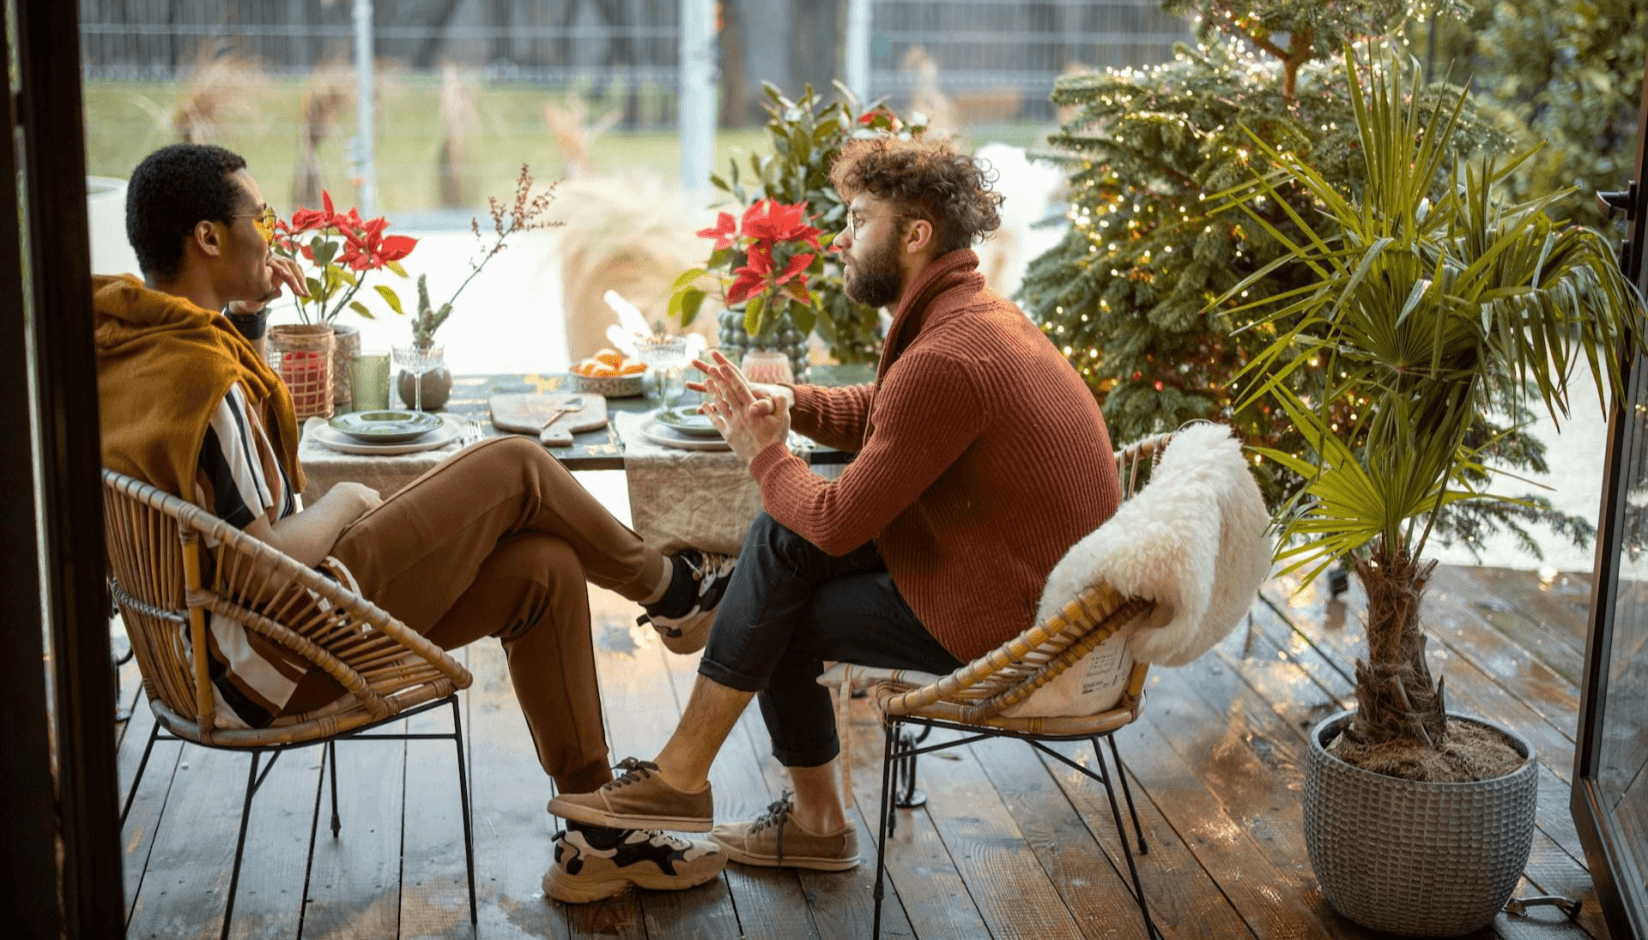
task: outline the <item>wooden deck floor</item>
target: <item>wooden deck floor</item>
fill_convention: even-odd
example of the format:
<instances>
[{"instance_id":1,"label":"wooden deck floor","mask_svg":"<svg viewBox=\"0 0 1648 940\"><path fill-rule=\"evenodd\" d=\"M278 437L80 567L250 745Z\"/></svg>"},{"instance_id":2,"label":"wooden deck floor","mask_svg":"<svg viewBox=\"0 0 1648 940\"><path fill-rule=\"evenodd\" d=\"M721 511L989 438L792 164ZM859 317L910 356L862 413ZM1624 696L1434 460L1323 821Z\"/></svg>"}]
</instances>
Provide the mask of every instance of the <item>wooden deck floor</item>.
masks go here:
<instances>
[{"instance_id":1,"label":"wooden deck floor","mask_svg":"<svg viewBox=\"0 0 1648 940\"><path fill-rule=\"evenodd\" d=\"M1359 938L1375 936L1338 918L1326 904L1311 873L1300 824L1301 752L1309 725L1348 701L1352 660L1361 648L1360 597L1329 604L1316 589L1292 595L1275 582L1229 641L1188 668L1152 672L1144 720L1117 735L1151 846L1140 873L1155 915L1167 938ZM1118 873L1116 840L1102 788L1016 742L993 741L922 759L921 784L931 797L925 809L903 813L889 857L888 937L1143 938L1144 932ZM254 803L232 936L281 938L469 936L457 788L449 742L357 743L339 747L343 831L335 841L327 830L318 747L283 757ZM477 681L463 700L474 806L481 937L856 938L869 936L874 855L868 827L878 799L881 735L863 700L853 702L851 750L864 866L844 875L729 867L722 879L685 893L634 893L599 904L569 908L544 899L538 882L550 858L549 786L536 765L496 644L482 642L464 652ZM1435 655L1455 707L1503 721L1534 743L1542 768L1538 831L1520 895L1557 894L1585 899L1577 923L1546 907L1523 919L1502 915L1479 938L1607 938L1568 808L1589 586L1566 575L1545 586L1532 574L1480 568L1441 568L1426 602ZM123 835L130 937L216 937L221 926L247 757L170 744L156 749ZM694 674L694 659L669 656L616 596L595 591L595 627L613 756L654 754L674 724ZM749 817L776 798L785 783L752 708L716 763L713 778L719 818ZM120 743L121 784L128 786L152 720L141 705ZM435 728L448 723L441 711L412 719Z\"/></svg>"}]
</instances>

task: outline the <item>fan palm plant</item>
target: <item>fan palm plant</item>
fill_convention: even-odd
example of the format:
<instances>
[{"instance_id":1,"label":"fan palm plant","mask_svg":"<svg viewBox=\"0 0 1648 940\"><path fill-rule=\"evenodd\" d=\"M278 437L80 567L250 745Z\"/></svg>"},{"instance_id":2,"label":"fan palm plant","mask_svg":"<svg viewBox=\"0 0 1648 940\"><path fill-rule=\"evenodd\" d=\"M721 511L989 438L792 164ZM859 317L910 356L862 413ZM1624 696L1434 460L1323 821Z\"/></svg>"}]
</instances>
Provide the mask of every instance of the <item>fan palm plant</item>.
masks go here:
<instances>
[{"instance_id":1,"label":"fan palm plant","mask_svg":"<svg viewBox=\"0 0 1648 940\"><path fill-rule=\"evenodd\" d=\"M1274 169L1223 195L1223 211L1239 211L1287 246L1287 255L1219 299L1224 303L1283 263L1309 266L1313 283L1254 305L1254 328L1275 335L1242 372L1243 405L1270 395L1312 447L1307 457L1259 450L1307 481L1296 497L1277 511L1279 559L1311 579L1337 560L1353 564L1368 593L1368 658L1357 663L1357 713L1345 735L1352 747L1400 743L1431 750L1443 746L1447 725L1443 685L1429 674L1420 617L1421 596L1435 563L1422 560L1427 540L1447 506L1469 500L1509 500L1487 490L1494 440L1477 440L1491 412L1522 409L1535 398L1555 422L1568 414L1575 367L1581 358L1589 363L1599 398L1622 389L1621 353L1642 350L1645 321L1639 297L1619 272L1606 241L1594 231L1553 222L1544 211L1562 192L1519 204L1501 199L1501 184L1533 151L1505 159L1446 165L1445 151L1470 93L1435 108L1421 108L1418 75L1405 85L1399 66L1369 51L1368 82L1363 83L1351 51L1346 56L1365 172L1358 196L1340 194L1315 169L1251 136ZM1287 208L1286 187L1303 187L1321 213L1315 220L1289 212L1306 236L1293 242L1255 209L1267 199ZM1319 365L1331 379L1324 398L1310 401L1289 389L1287 375Z\"/></svg>"}]
</instances>

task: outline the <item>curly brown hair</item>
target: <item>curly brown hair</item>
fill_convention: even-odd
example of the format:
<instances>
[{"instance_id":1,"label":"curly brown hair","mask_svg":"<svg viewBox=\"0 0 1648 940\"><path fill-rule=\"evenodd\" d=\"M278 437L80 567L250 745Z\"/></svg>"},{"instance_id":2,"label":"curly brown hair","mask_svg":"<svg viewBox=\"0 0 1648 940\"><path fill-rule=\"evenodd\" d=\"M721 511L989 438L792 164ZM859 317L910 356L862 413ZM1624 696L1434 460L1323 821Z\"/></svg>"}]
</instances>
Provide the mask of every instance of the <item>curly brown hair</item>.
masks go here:
<instances>
[{"instance_id":1,"label":"curly brown hair","mask_svg":"<svg viewBox=\"0 0 1648 940\"><path fill-rule=\"evenodd\" d=\"M853 140L844 145L831 167L830 181L844 202L849 202L862 192L893 202L902 215L927 219L935 228L935 242L939 254L966 247L996 230L1000 224L999 205L1003 197L991 189L997 174L968 155L957 151L947 139L881 137Z\"/></svg>"}]
</instances>

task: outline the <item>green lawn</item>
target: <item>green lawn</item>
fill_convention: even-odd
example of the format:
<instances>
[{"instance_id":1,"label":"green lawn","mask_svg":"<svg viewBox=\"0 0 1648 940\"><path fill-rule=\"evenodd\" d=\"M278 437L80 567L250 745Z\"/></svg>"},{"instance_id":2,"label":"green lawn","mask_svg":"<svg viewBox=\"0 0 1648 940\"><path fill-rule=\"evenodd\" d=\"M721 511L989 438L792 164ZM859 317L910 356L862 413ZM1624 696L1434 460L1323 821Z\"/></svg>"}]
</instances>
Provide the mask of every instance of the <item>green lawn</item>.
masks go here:
<instances>
[{"instance_id":1,"label":"green lawn","mask_svg":"<svg viewBox=\"0 0 1648 940\"><path fill-rule=\"evenodd\" d=\"M530 163L536 179L549 180L563 176L563 158L540 112L544 104L565 99L561 90L522 84L483 84L476 88L475 121L459 173L467 203L460 208L473 212L489 194L508 199L521 163ZM377 133L377 161L381 212L390 213L439 209L437 163L443 136L439 79L409 78L388 82L381 94ZM191 90L183 83L86 82L88 173L124 178L148 152L177 139L170 120ZM289 211L298 154L304 81L268 81L238 101L227 100L213 141L245 155L269 200L283 213ZM596 140L591 157L596 171L641 166L673 179L679 171L679 141L673 130L626 132L613 130ZM346 108L320 147L324 184L342 204L354 203L349 147L356 120L353 108ZM766 146L761 128L723 130L718 138L716 166L722 166L734 148L749 149ZM643 95L642 115L657 114L657 98Z\"/></svg>"}]
</instances>

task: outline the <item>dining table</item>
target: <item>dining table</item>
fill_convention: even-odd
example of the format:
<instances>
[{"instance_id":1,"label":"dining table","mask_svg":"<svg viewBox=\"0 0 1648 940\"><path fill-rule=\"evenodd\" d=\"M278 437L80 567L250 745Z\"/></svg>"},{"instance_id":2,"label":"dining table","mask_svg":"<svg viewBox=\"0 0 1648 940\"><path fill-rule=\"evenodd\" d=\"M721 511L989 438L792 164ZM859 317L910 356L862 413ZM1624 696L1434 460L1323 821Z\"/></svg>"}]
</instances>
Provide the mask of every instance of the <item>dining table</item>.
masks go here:
<instances>
[{"instance_id":1,"label":"dining table","mask_svg":"<svg viewBox=\"0 0 1648 940\"><path fill-rule=\"evenodd\" d=\"M760 492L739 458L729 451L683 450L659 445L640 430L664 404L652 395L605 398L608 420L601 428L573 434L571 444L545 448L570 471L624 471L629 492L633 528L663 552L689 545L710 551L737 552L748 523L760 509ZM449 441L441 447L401 453L345 453L325 445L329 422L315 417L305 423L298 456L307 480L302 499L310 506L334 486L343 481L363 482L387 499L460 450L485 439L514 435L493 425L490 404L493 395L532 393L554 395L581 391L570 373L504 373L454 376L450 399L440 411ZM791 434L790 447L822 476L834 476L855 455ZM873 380L872 364L828 365L812 365L807 381L833 387ZM691 404L699 396L690 390L674 404ZM536 440L535 435L515 434L524 439Z\"/></svg>"}]
</instances>

